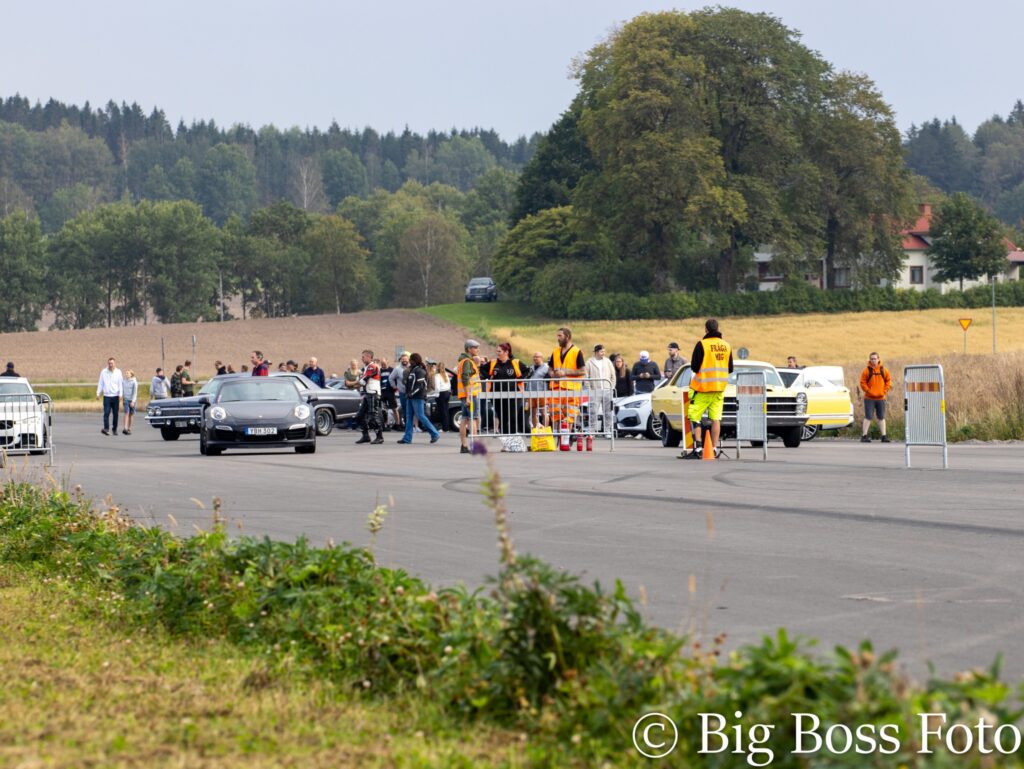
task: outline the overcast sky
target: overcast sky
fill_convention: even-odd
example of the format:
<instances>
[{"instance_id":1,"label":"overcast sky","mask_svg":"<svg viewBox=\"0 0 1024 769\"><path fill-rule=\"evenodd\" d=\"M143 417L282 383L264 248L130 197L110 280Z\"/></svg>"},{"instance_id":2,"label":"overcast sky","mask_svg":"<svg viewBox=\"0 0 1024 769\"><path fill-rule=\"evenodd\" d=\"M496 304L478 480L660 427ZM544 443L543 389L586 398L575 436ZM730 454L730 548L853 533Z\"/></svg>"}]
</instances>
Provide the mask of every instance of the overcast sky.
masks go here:
<instances>
[{"instance_id":1,"label":"overcast sky","mask_svg":"<svg viewBox=\"0 0 1024 769\"><path fill-rule=\"evenodd\" d=\"M145 0L57 1L4 3L4 27L0 49L0 94L74 103L138 102L147 112L159 105L171 121L212 118L224 126L235 123L326 128L333 119L344 127L419 131L480 126L495 129L506 139L546 130L571 101L577 86L568 76L572 60L603 38L615 24L645 11L698 8L704 5L641 0L518 0L499 4L476 0L366 2L295 0L289 3L225 0L152 3ZM1024 98L1019 36L1024 26L1024 2L1009 0L907 2L903 0L735 0L730 6L775 14L835 66L871 76L895 111L902 129L935 117L955 116L969 132L994 113L1005 115L1017 98Z\"/></svg>"}]
</instances>

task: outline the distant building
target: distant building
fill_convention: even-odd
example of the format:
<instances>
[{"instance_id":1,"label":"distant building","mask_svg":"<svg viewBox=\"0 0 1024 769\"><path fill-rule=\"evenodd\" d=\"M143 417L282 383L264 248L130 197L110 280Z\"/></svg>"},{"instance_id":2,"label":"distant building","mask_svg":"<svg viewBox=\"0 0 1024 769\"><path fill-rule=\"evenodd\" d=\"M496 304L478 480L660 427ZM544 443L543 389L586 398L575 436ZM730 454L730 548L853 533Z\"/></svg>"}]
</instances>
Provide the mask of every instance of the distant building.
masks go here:
<instances>
[{"instance_id":1,"label":"distant building","mask_svg":"<svg viewBox=\"0 0 1024 769\"><path fill-rule=\"evenodd\" d=\"M934 278L938 270L926 252L931 243L930 226L933 214L931 203L919 204L919 215L911 227L902 233L902 242L905 258L899 274L891 284L896 288L924 291L933 288L941 293L959 289L959 281L941 283ZM758 291L773 291L781 286L785 276L772 272L772 249L766 246L758 249L754 255ZM1019 280L1021 268L1024 263L1024 252L1007 239L1007 266L999 281ZM852 286L851 269L838 267L835 271L835 285L837 289L846 289ZM824 259L820 272L803 274L804 281L819 288L823 287ZM964 289L988 284L987 277L976 280L964 280ZM890 285L886 280L882 285Z\"/></svg>"}]
</instances>

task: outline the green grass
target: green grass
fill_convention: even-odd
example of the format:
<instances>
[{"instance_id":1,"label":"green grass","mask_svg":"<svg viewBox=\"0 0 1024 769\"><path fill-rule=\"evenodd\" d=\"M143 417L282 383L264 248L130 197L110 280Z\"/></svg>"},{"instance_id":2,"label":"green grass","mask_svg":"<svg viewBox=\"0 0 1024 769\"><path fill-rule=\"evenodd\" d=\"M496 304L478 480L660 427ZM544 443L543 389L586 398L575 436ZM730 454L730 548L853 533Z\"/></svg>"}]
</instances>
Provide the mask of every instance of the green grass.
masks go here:
<instances>
[{"instance_id":1,"label":"green grass","mask_svg":"<svg viewBox=\"0 0 1024 769\"><path fill-rule=\"evenodd\" d=\"M466 302L432 306L419 311L466 328L472 333L491 343L499 341L492 336L491 330L495 328L529 326L552 321L540 313L531 305L519 302L499 302L492 303Z\"/></svg>"},{"instance_id":2,"label":"green grass","mask_svg":"<svg viewBox=\"0 0 1024 769\"><path fill-rule=\"evenodd\" d=\"M113 767L342 767L515 767L525 765L518 733L477 724L463 725L438 713L438 707L422 696L381 702L289 669L288 663L268 663L266 655L249 653L224 640L184 641L157 628L125 630L91 616L90 604L107 599L101 592L86 592L62 579L0 565L0 627L4 627L4 642L0 646L0 766Z\"/></svg>"}]
</instances>

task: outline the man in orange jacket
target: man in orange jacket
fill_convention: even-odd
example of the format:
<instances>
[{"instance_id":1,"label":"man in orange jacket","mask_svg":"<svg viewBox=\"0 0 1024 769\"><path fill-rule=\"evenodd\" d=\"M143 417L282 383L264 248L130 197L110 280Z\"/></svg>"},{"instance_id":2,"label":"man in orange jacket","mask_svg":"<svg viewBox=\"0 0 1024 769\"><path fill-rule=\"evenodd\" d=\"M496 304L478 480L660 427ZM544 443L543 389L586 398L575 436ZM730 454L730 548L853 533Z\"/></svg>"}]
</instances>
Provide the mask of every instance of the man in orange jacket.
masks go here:
<instances>
[{"instance_id":1,"label":"man in orange jacket","mask_svg":"<svg viewBox=\"0 0 1024 769\"><path fill-rule=\"evenodd\" d=\"M861 374L859 385L859 392L863 394L865 416L863 421L861 442L870 442L869 431L872 418L877 418L881 437L881 442L886 443L890 442L886 434L885 408L886 404L885 398L891 387L891 375L882 364L878 352L872 352L869 357L868 364Z\"/></svg>"}]
</instances>

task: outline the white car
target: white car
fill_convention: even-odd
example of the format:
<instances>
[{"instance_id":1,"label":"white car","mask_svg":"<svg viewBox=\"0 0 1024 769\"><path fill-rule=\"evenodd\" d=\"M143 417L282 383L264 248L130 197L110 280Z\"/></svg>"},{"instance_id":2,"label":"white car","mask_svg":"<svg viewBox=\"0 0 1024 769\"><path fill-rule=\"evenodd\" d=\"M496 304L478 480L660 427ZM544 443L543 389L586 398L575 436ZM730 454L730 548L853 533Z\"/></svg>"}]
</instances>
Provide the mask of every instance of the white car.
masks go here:
<instances>
[{"instance_id":1,"label":"white car","mask_svg":"<svg viewBox=\"0 0 1024 769\"><path fill-rule=\"evenodd\" d=\"M35 394L28 380L22 377L10 378L0 377L0 449L9 452L29 451L31 453L43 453L48 443L50 425L48 423L49 418L40 400L48 396Z\"/></svg>"},{"instance_id":2,"label":"white car","mask_svg":"<svg viewBox=\"0 0 1024 769\"><path fill-rule=\"evenodd\" d=\"M820 432L828 430L837 430L850 426L854 419L854 409L850 391L845 385L843 368L838 366L811 366L800 369L778 368L780 375L788 387L805 392L808 398L807 405L808 419L803 429L802 440L807 441L811 440Z\"/></svg>"},{"instance_id":3,"label":"white car","mask_svg":"<svg viewBox=\"0 0 1024 769\"><path fill-rule=\"evenodd\" d=\"M652 419L651 400L652 392L619 397L613 400L617 433L621 436L634 436L641 435L651 440L660 440L660 435L657 431ZM655 384L655 389L664 385L667 380L662 378Z\"/></svg>"}]
</instances>

